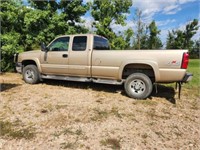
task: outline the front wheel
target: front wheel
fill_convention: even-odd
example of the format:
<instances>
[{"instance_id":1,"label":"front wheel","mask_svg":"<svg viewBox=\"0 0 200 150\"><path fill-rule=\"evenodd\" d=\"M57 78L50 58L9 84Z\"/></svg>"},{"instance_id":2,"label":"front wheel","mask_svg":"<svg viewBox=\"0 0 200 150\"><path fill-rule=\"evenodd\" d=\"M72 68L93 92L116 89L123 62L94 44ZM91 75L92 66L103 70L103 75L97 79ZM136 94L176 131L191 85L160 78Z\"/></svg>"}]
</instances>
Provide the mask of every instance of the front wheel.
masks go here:
<instances>
[{"instance_id":1,"label":"front wheel","mask_svg":"<svg viewBox=\"0 0 200 150\"><path fill-rule=\"evenodd\" d=\"M39 72L36 66L34 65L28 65L24 67L23 70L23 78L25 82L31 84L35 84L39 82Z\"/></svg>"},{"instance_id":2,"label":"front wheel","mask_svg":"<svg viewBox=\"0 0 200 150\"><path fill-rule=\"evenodd\" d=\"M139 99L144 99L146 98L151 94L153 87L152 83L149 77L146 75L142 73L133 73L135 74L131 74L126 80L124 86L126 92L128 96L132 97L130 98Z\"/></svg>"}]
</instances>

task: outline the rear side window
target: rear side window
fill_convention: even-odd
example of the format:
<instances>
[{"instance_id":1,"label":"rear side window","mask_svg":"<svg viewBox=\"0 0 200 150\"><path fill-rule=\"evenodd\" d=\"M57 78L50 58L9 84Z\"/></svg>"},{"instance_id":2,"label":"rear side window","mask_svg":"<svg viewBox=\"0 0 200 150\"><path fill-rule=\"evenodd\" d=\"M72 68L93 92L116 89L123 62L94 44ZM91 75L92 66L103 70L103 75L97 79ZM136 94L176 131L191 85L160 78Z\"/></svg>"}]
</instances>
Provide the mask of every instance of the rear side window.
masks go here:
<instances>
[{"instance_id":1,"label":"rear side window","mask_svg":"<svg viewBox=\"0 0 200 150\"><path fill-rule=\"evenodd\" d=\"M86 50L87 42L87 36L77 36L75 37L74 37L73 41L72 50L75 51L85 51Z\"/></svg>"},{"instance_id":2,"label":"rear side window","mask_svg":"<svg viewBox=\"0 0 200 150\"><path fill-rule=\"evenodd\" d=\"M110 48L108 40L106 38L95 36L94 38L93 49L96 50L110 50Z\"/></svg>"}]
</instances>

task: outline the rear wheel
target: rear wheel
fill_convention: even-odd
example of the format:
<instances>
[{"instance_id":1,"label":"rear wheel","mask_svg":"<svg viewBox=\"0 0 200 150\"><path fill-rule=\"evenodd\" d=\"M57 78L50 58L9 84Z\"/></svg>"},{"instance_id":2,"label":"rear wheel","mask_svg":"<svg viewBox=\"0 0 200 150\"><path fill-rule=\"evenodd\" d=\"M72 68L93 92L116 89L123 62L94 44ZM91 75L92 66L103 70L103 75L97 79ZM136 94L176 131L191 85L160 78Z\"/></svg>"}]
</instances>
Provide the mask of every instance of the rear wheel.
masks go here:
<instances>
[{"instance_id":1,"label":"rear wheel","mask_svg":"<svg viewBox=\"0 0 200 150\"><path fill-rule=\"evenodd\" d=\"M31 84L35 84L39 82L39 72L36 66L34 65L28 65L24 67L23 70L23 78L25 82Z\"/></svg>"},{"instance_id":2,"label":"rear wheel","mask_svg":"<svg viewBox=\"0 0 200 150\"><path fill-rule=\"evenodd\" d=\"M124 87L127 94L129 96L132 98L137 99L144 99L146 98L151 94L153 87L152 83L149 77L146 75L142 73L136 73L129 75L125 82Z\"/></svg>"}]
</instances>

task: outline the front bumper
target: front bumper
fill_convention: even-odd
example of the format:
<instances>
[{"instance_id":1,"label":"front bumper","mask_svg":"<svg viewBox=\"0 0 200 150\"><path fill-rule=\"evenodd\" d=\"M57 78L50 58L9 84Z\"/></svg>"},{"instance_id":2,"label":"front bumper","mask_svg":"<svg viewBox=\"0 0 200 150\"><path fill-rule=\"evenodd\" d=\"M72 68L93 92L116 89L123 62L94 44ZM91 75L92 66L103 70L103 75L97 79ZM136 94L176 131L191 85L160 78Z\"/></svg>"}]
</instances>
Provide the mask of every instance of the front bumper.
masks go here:
<instances>
[{"instance_id":1,"label":"front bumper","mask_svg":"<svg viewBox=\"0 0 200 150\"><path fill-rule=\"evenodd\" d=\"M186 82L184 83L191 81L193 77L193 75L194 74L190 73L187 72L184 77L182 81L182 82Z\"/></svg>"},{"instance_id":2,"label":"front bumper","mask_svg":"<svg viewBox=\"0 0 200 150\"><path fill-rule=\"evenodd\" d=\"M22 63L15 63L15 68L18 73L22 73Z\"/></svg>"}]
</instances>

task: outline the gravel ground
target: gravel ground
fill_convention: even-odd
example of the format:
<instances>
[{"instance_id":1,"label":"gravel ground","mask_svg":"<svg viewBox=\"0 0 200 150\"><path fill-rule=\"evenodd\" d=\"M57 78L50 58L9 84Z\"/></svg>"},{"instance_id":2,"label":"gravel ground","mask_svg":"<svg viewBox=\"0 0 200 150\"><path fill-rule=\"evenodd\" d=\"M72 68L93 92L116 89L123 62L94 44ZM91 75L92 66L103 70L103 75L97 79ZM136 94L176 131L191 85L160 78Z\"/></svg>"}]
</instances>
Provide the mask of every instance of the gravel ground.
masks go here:
<instances>
[{"instance_id":1,"label":"gravel ground","mask_svg":"<svg viewBox=\"0 0 200 150\"><path fill-rule=\"evenodd\" d=\"M194 96L191 90L184 89L182 93L181 99L177 99L177 94L173 88L165 86L158 86L158 94L153 93L151 97L146 100L142 100L138 101L127 97L124 93L122 86L118 86L97 84L73 82L61 81L53 81L47 80L42 83L31 85L27 84L21 79L21 75L13 73L7 73L0 76L1 89L0 96L0 149L7 150L40 150L49 149L53 150L64 149L89 149L93 150L108 149L136 150L153 149L165 149L200 150L200 112L199 97Z\"/></svg>"}]
</instances>

